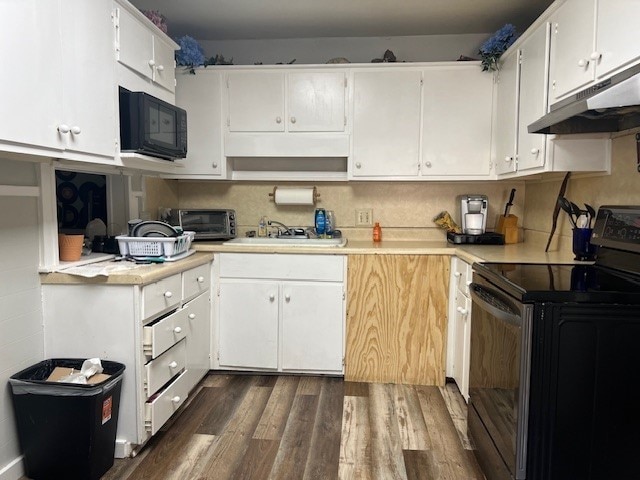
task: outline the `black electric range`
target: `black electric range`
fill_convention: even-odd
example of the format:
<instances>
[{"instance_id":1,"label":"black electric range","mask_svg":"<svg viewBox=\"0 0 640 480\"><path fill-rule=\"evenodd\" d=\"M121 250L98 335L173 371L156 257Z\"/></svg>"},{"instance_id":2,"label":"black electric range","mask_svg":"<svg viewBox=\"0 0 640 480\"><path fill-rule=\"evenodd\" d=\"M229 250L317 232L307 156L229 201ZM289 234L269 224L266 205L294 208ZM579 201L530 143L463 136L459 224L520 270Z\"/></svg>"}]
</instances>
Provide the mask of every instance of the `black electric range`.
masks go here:
<instances>
[{"instance_id":1,"label":"black electric range","mask_svg":"<svg viewBox=\"0 0 640 480\"><path fill-rule=\"evenodd\" d=\"M640 429L640 410L636 407L640 392L640 206L604 206L599 209L591 240L599 249L596 264L510 264L488 263L474 264L473 282L470 286L471 300L468 430L476 446L475 454L488 480L552 480L579 479L600 480L637 478L637 433Z\"/></svg>"}]
</instances>

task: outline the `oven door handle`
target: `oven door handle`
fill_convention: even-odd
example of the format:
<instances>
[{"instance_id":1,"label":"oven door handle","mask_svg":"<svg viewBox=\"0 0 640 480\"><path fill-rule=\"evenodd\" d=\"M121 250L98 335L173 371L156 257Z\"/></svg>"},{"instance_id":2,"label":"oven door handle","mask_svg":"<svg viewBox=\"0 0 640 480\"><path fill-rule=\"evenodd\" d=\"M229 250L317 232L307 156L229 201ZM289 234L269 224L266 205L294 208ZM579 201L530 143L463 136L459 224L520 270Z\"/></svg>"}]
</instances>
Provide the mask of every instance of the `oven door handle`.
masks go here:
<instances>
[{"instance_id":1,"label":"oven door handle","mask_svg":"<svg viewBox=\"0 0 640 480\"><path fill-rule=\"evenodd\" d=\"M510 302L496 291L479 285L475 283L473 283L469 286L472 302L477 304L484 310L499 320L513 325L519 327L522 325L522 320L520 315L506 310L495 304L487 301L487 298L493 298L498 301L495 303L507 306Z\"/></svg>"}]
</instances>

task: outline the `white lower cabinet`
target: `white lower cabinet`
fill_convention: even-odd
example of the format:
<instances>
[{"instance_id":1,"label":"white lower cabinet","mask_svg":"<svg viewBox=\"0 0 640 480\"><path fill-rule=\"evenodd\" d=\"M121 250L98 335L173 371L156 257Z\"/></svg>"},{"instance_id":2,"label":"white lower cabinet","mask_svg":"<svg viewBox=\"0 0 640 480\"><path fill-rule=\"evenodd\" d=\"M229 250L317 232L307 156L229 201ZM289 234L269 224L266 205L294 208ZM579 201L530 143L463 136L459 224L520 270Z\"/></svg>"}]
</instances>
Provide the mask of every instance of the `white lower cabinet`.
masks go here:
<instances>
[{"instance_id":1,"label":"white lower cabinet","mask_svg":"<svg viewBox=\"0 0 640 480\"><path fill-rule=\"evenodd\" d=\"M469 286L472 280L472 270L471 265L457 257L452 257L451 264L450 292L449 297L449 324L447 362L447 376L453 378L466 401L469 399L469 366L471 315L471 302L469 292Z\"/></svg>"},{"instance_id":2,"label":"white lower cabinet","mask_svg":"<svg viewBox=\"0 0 640 480\"><path fill-rule=\"evenodd\" d=\"M45 357L50 358L86 358L97 357L125 364L116 438L116 457L130 456L163 426L186 400L189 393L210 369L211 333L211 264L208 262L167 276L149 284L104 284L100 283L48 284L46 278L42 287L45 336Z\"/></svg>"},{"instance_id":3,"label":"white lower cabinet","mask_svg":"<svg viewBox=\"0 0 640 480\"><path fill-rule=\"evenodd\" d=\"M345 278L346 260L345 256L320 255L230 254L220 254L218 265L219 284L215 320L217 335L214 368L325 373L343 374L345 301Z\"/></svg>"}]
</instances>

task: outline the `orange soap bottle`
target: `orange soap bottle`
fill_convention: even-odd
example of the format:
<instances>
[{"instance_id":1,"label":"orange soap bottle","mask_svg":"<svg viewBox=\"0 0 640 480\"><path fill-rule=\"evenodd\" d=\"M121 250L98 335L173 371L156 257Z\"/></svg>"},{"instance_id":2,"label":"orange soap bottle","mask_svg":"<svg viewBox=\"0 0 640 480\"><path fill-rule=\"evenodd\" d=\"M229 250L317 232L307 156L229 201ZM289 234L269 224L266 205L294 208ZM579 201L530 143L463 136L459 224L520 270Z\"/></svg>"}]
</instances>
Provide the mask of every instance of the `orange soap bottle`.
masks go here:
<instances>
[{"instance_id":1,"label":"orange soap bottle","mask_svg":"<svg viewBox=\"0 0 640 480\"><path fill-rule=\"evenodd\" d=\"M381 228L378 222L376 222L373 228L373 241L376 242L380 242L381 240L382 235Z\"/></svg>"}]
</instances>

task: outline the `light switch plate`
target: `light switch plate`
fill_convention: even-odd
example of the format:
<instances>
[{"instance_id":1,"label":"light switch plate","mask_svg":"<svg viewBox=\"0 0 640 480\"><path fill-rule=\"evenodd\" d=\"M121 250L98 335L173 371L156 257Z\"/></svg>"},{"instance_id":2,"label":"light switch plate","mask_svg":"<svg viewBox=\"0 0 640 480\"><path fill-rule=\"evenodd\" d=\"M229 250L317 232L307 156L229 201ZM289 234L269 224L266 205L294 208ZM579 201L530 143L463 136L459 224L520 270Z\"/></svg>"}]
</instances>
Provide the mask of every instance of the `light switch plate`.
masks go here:
<instances>
[{"instance_id":1,"label":"light switch plate","mask_svg":"<svg viewBox=\"0 0 640 480\"><path fill-rule=\"evenodd\" d=\"M369 209L356 209L356 215L355 226L373 226L373 211L370 207Z\"/></svg>"}]
</instances>

